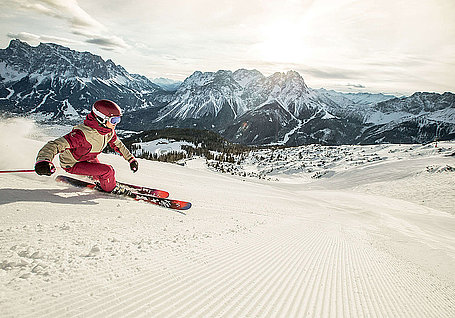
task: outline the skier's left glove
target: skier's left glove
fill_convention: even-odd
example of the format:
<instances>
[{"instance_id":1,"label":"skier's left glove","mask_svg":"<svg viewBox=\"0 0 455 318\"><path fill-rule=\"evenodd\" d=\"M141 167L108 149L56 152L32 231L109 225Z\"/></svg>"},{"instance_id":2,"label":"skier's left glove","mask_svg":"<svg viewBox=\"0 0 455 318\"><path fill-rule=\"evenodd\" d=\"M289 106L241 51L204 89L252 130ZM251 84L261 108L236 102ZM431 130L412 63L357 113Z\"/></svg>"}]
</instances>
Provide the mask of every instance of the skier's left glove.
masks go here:
<instances>
[{"instance_id":1,"label":"skier's left glove","mask_svg":"<svg viewBox=\"0 0 455 318\"><path fill-rule=\"evenodd\" d=\"M138 168L138 163L136 159L132 159L130 162L130 168L133 172L137 172Z\"/></svg>"},{"instance_id":2,"label":"skier's left glove","mask_svg":"<svg viewBox=\"0 0 455 318\"><path fill-rule=\"evenodd\" d=\"M56 170L56 169L52 162L51 161L44 160L36 162L35 167L35 172L39 175L45 175L49 176L53 174Z\"/></svg>"}]
</instances>

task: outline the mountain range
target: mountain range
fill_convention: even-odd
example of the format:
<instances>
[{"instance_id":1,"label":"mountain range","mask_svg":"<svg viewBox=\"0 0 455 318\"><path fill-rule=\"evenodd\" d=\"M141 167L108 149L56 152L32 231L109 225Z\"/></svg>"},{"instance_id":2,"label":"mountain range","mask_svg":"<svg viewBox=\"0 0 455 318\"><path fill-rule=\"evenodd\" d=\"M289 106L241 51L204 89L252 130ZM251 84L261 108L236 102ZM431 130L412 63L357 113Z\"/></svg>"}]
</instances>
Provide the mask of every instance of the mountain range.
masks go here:
<instances>
[{"instance_id":1,"label":"mountain range","mask_svg":"<svg viewBox=\"0 0 455 318\"><path fill-rule=\"evenodd\" d=\"M152 79L152 81L153 83L158 85L159 86L163 89L169 91L174 91L178 89L182 82L166 78L160 77L161 78L156 78Z\"/></svg>"},{"instance_id":2,"label":"mountain range","mask_svg":"<svg viewBox=\"0 0 455 318\"><path fill-rule=\"evenodd\" d=\"M298 72L292 71L265 76L257 70L240 69L236 71L195 72L181 83L174 83L159 79L158 85L144 76L129 73L121 66L88 52L78 52L57 44L43 43L35 47L19 40L12 40L7 48L0 50L0 110L3 115L26 115L39 120L73 122L80 121L90 110L94 100L105 98L115 100L124 110L121 129L137 131L170 127L208 129L219 133L232 142L254 145L281 144L291 146L314 143L331 144L424 143L436 140L455 139L455 94L448 92L443 94L419 92L407 97L364 93L343 93L321 89L310 89Z\"/></svg>"}]
</instances>

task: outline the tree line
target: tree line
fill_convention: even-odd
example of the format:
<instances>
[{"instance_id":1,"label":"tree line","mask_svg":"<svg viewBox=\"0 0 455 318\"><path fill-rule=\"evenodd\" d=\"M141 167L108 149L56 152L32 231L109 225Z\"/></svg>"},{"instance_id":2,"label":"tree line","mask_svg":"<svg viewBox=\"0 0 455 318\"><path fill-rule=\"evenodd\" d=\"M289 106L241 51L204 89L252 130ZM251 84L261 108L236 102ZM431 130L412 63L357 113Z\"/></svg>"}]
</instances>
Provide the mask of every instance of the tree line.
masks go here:
<instances>
[{"instance_id":1,"label":"tree line","mask_svg":"<svg viewBox=\"0 0 455 318\"><path fill-rule=\"evenodd\" d=\"M180 152L172 151L164 154L152 153L143 150L137 157L145 159L166 162L176 162L183 159L198 156L206 158L208 160L216 160L222 162L227 162L234 163L250 151L252 147L244 145L232 143L228 141L220 135L212 131L206 130L186 128L167 128L165 129L144 131L133 135L127 138L123 139L124 144L134 153L141 148L139 143L148 142L159 139L163 139L179 141L184 141L192 143L195 147L184 145L180 148L184 151Z\"/></svg>"}]
</instances>

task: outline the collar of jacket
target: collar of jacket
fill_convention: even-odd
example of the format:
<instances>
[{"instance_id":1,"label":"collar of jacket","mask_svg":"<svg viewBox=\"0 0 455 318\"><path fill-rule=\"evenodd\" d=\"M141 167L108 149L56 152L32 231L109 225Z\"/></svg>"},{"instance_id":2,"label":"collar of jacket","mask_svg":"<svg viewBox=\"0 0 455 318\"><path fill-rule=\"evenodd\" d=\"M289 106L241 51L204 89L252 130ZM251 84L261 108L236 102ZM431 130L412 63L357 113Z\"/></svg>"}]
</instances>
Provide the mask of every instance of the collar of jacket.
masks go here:
<instances>
[{"instance_id":1,"label":"collar of jacket","mask_svg":"<svg viewBox=\"0 0 455 318\"><path fill-rule=\"evenodd\" d=\"M91 111L86 117L85 121L84 119L84 124L89 127L96 129L100 134L105 135L112 132L112 129L105 127L101 126L92 113Z\"/></svg>"}]
</instances>

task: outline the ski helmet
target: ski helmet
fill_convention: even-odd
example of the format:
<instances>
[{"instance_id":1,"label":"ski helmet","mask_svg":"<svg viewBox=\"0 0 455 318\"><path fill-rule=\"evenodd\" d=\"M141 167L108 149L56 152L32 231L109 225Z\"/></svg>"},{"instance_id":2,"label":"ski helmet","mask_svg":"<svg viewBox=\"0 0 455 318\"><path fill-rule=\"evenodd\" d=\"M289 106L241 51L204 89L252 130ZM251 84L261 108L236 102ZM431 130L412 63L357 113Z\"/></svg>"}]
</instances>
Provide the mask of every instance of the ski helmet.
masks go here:
<instances>
[{"instance_id":1,"label":"ski helmet","mask_svg":"<svg viewBox=\"0 0 455 318\"><path fill-rule=\"evenodd\" d=\"M92 110L94 114L100 122L104 123L112 117L118 117L122 116L122 112L120 107L114 102L109 100L97 100L93 105Z\"/></svg>"}]
</instances>

